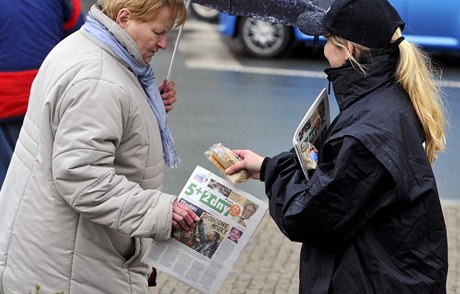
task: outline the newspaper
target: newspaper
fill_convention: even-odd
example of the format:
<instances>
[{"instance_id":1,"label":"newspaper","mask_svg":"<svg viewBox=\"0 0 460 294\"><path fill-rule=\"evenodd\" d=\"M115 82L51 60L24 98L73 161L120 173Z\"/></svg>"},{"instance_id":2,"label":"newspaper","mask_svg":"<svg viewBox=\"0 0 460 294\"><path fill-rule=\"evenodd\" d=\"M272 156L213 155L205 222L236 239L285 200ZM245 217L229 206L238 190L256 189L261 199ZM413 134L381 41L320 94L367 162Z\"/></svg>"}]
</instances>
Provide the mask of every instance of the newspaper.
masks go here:
<instances>
[{"instance_id":1,"label":"newspaper","mask_svg":"<svg viewBox=\"0 0 460 294\"><path fill-rule=\"evenodd\" d=\"M166 273L187 284L203 293L217 293L223 282L264 216L268 208L267 204L251 195L237 188L228 181L201 167L197 166L179 195L179 201L189 206L201 219L194 231L186 232L173 230L171 239L161 242L154 240L143 259L144 262Z\"/></svg>"},{"instance_id":2,"label":"newspaper","mask_svg":"<svg viewBox=\"0 0 460 294\"><path fill-rule=\"evenodd\" d=\"M316 148L321 142L330 123L330 114L328 97L326 89L324 87L310 107L298 126L294 134L293 140L293 144L300 163L306 178L308 181L309 177L308 170L315 169L317 165L318 157L318 151Z\"/></svg>"}]
</instances>

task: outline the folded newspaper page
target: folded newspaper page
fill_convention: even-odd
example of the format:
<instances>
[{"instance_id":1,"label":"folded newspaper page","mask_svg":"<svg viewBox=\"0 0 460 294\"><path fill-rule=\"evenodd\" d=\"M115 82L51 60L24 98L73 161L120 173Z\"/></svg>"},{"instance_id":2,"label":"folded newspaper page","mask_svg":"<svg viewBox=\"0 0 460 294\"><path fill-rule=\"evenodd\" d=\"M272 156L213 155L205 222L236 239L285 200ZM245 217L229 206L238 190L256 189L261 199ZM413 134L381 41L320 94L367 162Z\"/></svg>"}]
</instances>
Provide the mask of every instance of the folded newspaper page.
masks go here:
<instances>
[{"instance_id":1,"label":"folded newspaper page","mask_svg":"<svg viewBox=\"0 0 460 294\"><path fill-rule=\"evenodd\" d=\"M153 241L147 253L143 258L144 262L166 273L187 284L203 293L217 293L231 269L263 218L268 208L267 204L253 196L237 188L230 182L201 167L197 166L179 195L179 201L191 207L201 219L194 231L185 232L173 230L171 239L163 242Z\"/></svg>"},{"instance_id":2,"label":"folded newspaper page","mask_svg":"<svg viewBox=\"0 0 460 294\"><path fill-rule=\"evenodd\" d=\"M294 134L293 140L293 144L300 163L306 178L308 181L309 177L308 170L316 169L318 158L318 151L316 148L321 142L330 123L330 114L328 97L326 89L324 87L310 107L298 126Z\"/></svg>"}]
</instances>

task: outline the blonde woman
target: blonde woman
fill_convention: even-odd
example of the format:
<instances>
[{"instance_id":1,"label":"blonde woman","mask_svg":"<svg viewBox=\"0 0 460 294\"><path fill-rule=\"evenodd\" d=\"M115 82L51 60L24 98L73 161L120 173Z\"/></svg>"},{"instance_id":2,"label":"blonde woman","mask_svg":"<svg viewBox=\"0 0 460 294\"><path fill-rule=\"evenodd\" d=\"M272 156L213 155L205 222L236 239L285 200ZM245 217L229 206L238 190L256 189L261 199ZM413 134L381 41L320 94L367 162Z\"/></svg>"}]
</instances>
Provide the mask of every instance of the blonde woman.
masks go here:
<instances>
[{"instance_id":1,"label":"blonde woman","mask_svg":"<svg viewBox=\"0 0 460 294\"><path fill-rule=\"evenodd\" d=\"M445 145L444 128L445 121L443 107L428 58L418 49L401 36L404 23L395 9L385 0L336 0L327 12L306 12L300 15L297 25L305 34L326 36L327 42L324 53L331 67L325 70L332 85L340 112L330 126L325 139L319 147L319 160L317 169L311 173L310 181L306 181L294 151L284 152L272 158L264 158L249 150L234 150L243 160L226 170L231 174L245 167L253 178L264 181L271 215L281 230L290 240L303 243L300 259L300 293L446 293L446 279L448 266L446 228L431 164Z\"/></svg>"},{"instance_id":2,"label":"blonde woman","mask_svg":"<svg viewBox=\"0 0 460 294\"><path fill-rule=\"evenodd\" d=\"M199 219L188 207L178 203L175 196L161 192L164 165L174 168L179 162L167 123L166 112L176 97L174 82L163 82L157 88L150 62L157 52L166 48L168 31L185 21L186 9L183 0L98 0L97 5L93 6L83 27L56 46L47 57L40 69L32 87L28 111L0 196L0 293L30 293L38 283L43 293L63 292L67 294L148 293L147 279L152 269L140 261L152 239L163 240L170 238L172 228L186 231L194 228Z\"/></svg>"}]
</instances>

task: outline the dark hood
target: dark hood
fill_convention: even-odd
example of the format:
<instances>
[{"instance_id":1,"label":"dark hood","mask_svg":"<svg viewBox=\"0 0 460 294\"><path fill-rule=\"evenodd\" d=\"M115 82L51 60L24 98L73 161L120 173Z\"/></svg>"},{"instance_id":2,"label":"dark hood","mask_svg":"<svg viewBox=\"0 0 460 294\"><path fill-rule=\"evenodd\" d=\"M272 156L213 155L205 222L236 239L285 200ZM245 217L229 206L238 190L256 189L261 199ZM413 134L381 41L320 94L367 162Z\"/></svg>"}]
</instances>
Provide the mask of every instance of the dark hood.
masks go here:
<instances>
[{"instance_id":1,"label":"dark hood","mask_svg":"<svg viewBox=\"0 0 460 294\"><path fill-rule=\"evenodd\" d=\"M383 86L394 83L395 77L394 73L399 55L399 51L397 47L388 49L376 50L366 53L361 57L360 62L366 72L366 75L355 65L348 61L343 66L336 68L329 68L325 70L329 81L333 85L334 92L340 111L345 109L365 95Z\"/></svg>"}]
</instances>

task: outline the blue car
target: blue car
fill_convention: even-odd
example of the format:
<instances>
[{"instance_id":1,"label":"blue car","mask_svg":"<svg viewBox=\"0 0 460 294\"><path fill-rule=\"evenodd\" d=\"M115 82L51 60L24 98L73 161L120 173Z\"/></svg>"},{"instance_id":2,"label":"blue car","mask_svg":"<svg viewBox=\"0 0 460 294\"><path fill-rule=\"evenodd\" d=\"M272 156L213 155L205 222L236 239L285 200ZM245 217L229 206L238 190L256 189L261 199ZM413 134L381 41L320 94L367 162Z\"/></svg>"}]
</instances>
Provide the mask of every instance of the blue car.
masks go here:
<instances>
[{"instance_id":1,"label":"blue car","mask_svg":"<svg viewBox=\"0 0 460 294\"><path fill-rule=\"evenodd\" d=\"M398 11L406 24L403 33L406 39L423 47L428 51L460 54L460 0L444 0L440 1L424 0L389 0ZM280 56L291 46L296 43L301 43L312 47L315 43L314 37L302 34L297 28L246 17L236 16L220 13L219 18L219 31L222 35L239 39L245 51L250 55L261 58L271 58ZM320 38L319 45L324 45L324 39Z\"/></svg>"}]
</instances>

